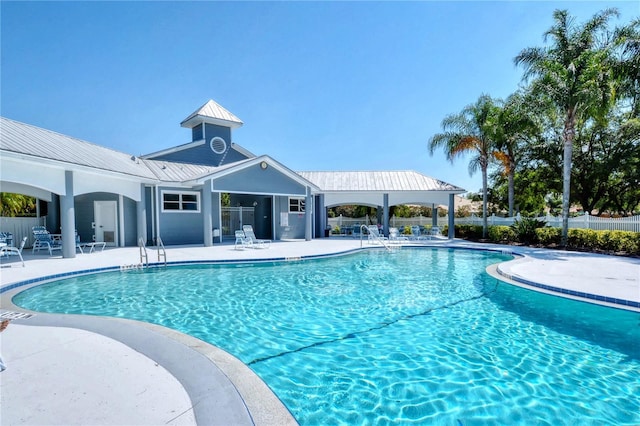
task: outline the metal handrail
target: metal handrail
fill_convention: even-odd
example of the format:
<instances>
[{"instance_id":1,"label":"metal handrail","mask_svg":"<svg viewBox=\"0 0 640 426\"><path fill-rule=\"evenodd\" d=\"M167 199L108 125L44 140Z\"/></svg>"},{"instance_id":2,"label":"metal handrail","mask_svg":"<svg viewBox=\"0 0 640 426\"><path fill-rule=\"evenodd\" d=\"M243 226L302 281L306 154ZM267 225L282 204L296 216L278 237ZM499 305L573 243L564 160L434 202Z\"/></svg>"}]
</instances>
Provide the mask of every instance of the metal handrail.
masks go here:
<instances>
[{"instance_id":1,"label":"metal handrail","mask_svg":"<svg viewBox=\"0 0 640 426\"><path fill-rule=\"evenodd\" d=\"M156 241L156 246L158 250L158 263L160 263L160 257L164 258L164 266L167 266L167 251L164 247L164 243L162 242L162 238L158 237ZM162 252L159 251L162 250Z\"/></svg>"},{"instance_id":2,"label":"metal handrail","mask_svg":"<svg viewBox=\"0 0 640 426\"><path fill-rule=\"evenodd\" d=\"M376 239L384 246L387 251L392 252L392 249L385 243L383 239L382 239L378 236L370 232L369 227L364 224L360 226L360 235L361 249L363 245L362 241L363 233L363 229L368 231L368 235L369 235Z\"/></svg>"},{"instance_id":3,"label":"metal handrail","mask_svg":"<svg viewBox=\"0 0 640 426\"><path fill-rule=\"evenodd\" d=\"M143 238L141 236L138 241L138 243L140 254L140 264L148 267L148 254L146 248L146 244Z\"/></svg>"},{"instance_id":4,"label":"metal handrail","mask_svg":"<svg viewBox=\"0 0 640 426\"><path fill-rule=\"evenodd\" d=\"M158 261L159 263L162 256L164 260L164 266L166 266L167 265L166 250L163 243L161 238L159 237L158 236L156 245L157 247L157 251Z\"/></svg>"}]
</instances>

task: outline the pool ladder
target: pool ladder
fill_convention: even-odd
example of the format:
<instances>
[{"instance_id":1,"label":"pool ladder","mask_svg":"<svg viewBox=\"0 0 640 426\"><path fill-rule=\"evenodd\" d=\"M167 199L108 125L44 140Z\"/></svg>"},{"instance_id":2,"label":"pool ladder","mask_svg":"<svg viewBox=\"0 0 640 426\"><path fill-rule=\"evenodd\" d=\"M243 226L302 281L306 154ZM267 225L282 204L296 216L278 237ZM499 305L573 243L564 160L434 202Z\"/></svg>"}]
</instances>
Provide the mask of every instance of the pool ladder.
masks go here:
<instances>
[{"instance_id":1,"label":"pool ladder","mask_svg":"<svg viewBox=\"0 0 640 426\"><path fill-rule=\"evenodd\" d=\"M146 243L142 237L138 239L138 243L140 254L140 264L148 267L149 262L148 257L148 253L146 247ZM159 264L163 259L164 266L168 265L167 264L166 250L162 240L159 236L156 241L157 259Z\"/></svg>"},{"instance_id":2,"label":"pool ladder","mask_svg":"<svg viewBox=\"0 0 640 426\"><path fill-rule=\"evenodd\" d=\"M140 254L140 264L146 266L144 267L148 267L148 254L146 248L146 244L143 238L141 236L138 241L139 250Z\"/></svg>"},{"instance_id":3,"label":"pool ladder","mask_svg":"<svg viewBox=\"0 0 640 426\"><path fill-rule=\"evenodd\" d=\"M365 230L369 233L368 238L372 238L381 243L389 253L393 251L391 247L381 238L370 231L367 226L367 225L362 224L360 227L360 239L361 247L362 249L363 242L363 238L364 230Z\"/></svg>"}]
</instances>

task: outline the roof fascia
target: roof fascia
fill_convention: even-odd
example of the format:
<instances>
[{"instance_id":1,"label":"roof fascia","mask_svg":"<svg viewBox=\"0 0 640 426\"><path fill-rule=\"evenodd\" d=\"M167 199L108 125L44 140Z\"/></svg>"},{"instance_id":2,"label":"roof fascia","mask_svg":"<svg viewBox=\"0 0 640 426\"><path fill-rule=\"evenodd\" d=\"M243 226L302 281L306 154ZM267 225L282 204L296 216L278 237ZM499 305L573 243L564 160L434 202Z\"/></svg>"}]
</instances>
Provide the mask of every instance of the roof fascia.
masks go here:
<instances>
[{"instance_id":1,"label":"roof fascia","mask_svg":"<svg viewBox=\"0 0 640 426\"><path fill-rule=\"evenodd\" d=\"M0 150L2 157L27 164L40 166L45 165L67 171L77 171L90 174L103 175L107 174L112 177L128 180L134 180L146 184L156 184L160 180L104 169L51 159L43 157L38 157L22 153L17 153L9 151ZM145 168L152 173L145 165Z\"/></svg>"},{"instance_id":2,"label":"roof fascia","mask_svg":"<svg viewBox=\"0 0 640 426\"><path fill-rule=\"evenodd\" d=\"M188 128L193 128L196 124L206 123L226 127L233 129L241 127L243 123L216 118L197 114L180 123L181 127Z\"/></svg>"},{"instance_id":3,"label":"roof fascia","mask_svg":"<svg viewBox=\"0 0 640 426\"><path fill-rule=\"evenodd\" d=\"M174 147L163 150L140 156L140 158L145 159L153 159L160 156L182 151L188 149L200 146L206 143L206 139L200 139L202 140L195 141Z\"/></svg>"},{"instance_id":4,"label":"roof fascia","mask_svg":"<svg viewBox=\"0 0 640 426\"><path fill-rule=\"evenodd\" d=\"M220 172L215 172L205 176L202 176L192 182L201 184L210 178L214 180L218 178L226 176L256 165L264 161L269 165L291 179L303 186L311 188L313 193L319 193L322 191L317 186L267 155L263 155L258 157L244 161L240 165L230 167Z\"/></svg>"}]
</instances>

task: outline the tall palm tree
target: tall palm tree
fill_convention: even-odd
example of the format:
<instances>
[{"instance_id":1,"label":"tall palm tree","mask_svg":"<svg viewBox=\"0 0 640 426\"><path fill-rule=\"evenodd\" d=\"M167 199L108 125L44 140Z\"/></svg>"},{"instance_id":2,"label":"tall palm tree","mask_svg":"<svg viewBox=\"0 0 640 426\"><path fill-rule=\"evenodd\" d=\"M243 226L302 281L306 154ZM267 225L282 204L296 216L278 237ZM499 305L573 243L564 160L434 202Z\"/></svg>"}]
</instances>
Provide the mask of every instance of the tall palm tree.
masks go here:
<instances>
[{"instance_id":1,"label":"tall palm tree","mask_svg":"<svg viewBox=\"0 0 640 426\"><path fill-rule=\"evenodd\" d=\"M491 121L497 112L497 106L491 97L487 95L481 95L475 103L467 106L459 113L449 115L443 119L441 125L444 132L436 134L428 141L431 156L439 148L443 148L448 160L453 163L455 158L470 154L472 155L469 165L470 176L480 168L482 175L483 209L483 238L486 238L487 226L487 171L493 148L493 142L490 136L491 132Z\"/></svg>"},{"instance_id":2,"label":"tall palm tree","mask_svg":"<svg viewBox=\"0 0 640 426\"><path fill-rule=\"evenodd\" d=\"M598 13L581 25L575 25L575 19L565 10L556 10L553 15L554 25L544 33L544 40L551 39L551 44L547 47L536 47L523 49L514 59L515 65L523 65L525 69L524 79L537 78L533 83L534 89L549 96L558 109L563 110L564 118L563 143L563 175L562 232L561 245L566 246L568 235L568 223L570 202L571 174L571 165L576 124L577 120L584 117L593 104L600 102L604 92L601 87L601 83L603 72L609 62L614 42L608 35L608 21L613 16L618 16L617 9L607 9Z\"/></svg>"},{"instance_id":3,"label":"tall palm tree","mask_svg":"<svg viewBox=\"0 0 640 426\"><path fill-rule=\"evenodd\" d=\"M502 167L504 172L508 179L508 215L513 216L514 211L515 189L515 172L520 158L519 151L520 144L534 136L537 128L531 111L527 106L525 95L520 92L516 92L508 97L506 101L500 106L498 113L493 122L493 137L495 144L495 150L492 154Z\"/></svg>"}]
</instances>

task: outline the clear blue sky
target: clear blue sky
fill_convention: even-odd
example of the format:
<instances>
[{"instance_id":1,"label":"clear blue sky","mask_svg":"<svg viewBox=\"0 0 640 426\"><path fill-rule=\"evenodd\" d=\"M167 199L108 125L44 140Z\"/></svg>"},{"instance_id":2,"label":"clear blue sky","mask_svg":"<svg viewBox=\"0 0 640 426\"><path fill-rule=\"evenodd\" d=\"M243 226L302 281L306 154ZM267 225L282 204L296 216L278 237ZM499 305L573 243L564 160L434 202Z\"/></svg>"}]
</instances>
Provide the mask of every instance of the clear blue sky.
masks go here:
<instances>
[{"instance_id":1,"label":"clear blue sky","mask_svg":"<svg viewBox=\"0 0 640 426\"><path fill-rule=\"evenodd\" d=\"M464 158L450 165L440 151L430 157L426 144L447 114L456 113L485 93L502 99L517 89L523 71L514 66L513 59L522 48L543 45L542 33L552 25L552 10L565 7L582 22L606 7L618 7L622 15L614 24L623 24L640 15L640 1L616 2L204 2L1 2L1 115L133 154L144 154L190 142L190 132L178 123L211 98L244 120L244 126L234 131L232 140L256 154L268 154L294 170L415 170L476 192L482 187L479 173L470 178Z\"/></svg>"}]
</instances>

